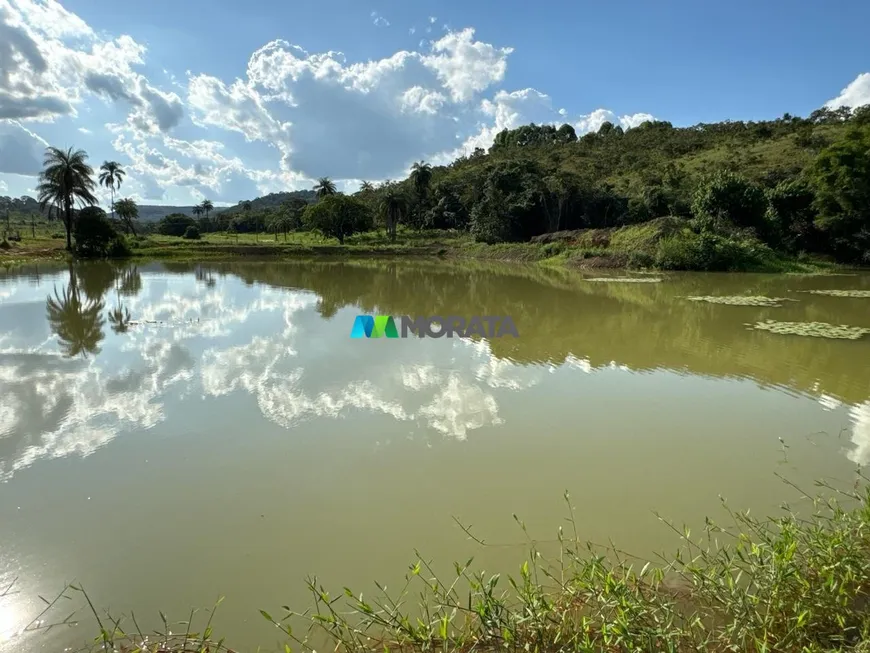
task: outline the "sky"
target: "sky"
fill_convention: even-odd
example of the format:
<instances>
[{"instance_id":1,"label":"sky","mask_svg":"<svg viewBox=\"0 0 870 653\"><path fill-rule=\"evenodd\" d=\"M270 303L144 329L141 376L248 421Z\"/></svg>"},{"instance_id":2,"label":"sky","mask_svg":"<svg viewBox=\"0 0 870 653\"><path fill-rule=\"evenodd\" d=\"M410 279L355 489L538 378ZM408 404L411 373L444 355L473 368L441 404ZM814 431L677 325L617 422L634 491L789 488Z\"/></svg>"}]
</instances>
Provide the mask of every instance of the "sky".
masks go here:
<instances>
[{"instance_id":1,"label":"sky","mask_svg":"<svg viewBox=\"0 0 870 653\"><path fill-rule=\"evenodd\" d=\"M121 162L128 174L119 194L145 204L193 205L206 198L221 206L273 192L310 188L318 177L330 176L342 190L355 190L361 182L403 178L416 159L443 165L477 147L489 147L497 131L529 123L571 123L580 135L608 121L630 128L654 117L681 126L713 121L773 119L787 112L804 116L822 106L859 106L870 103L870 52L866 38L870 4L864 0L839 0L835 3L735 0L729 3L630 0L614 3L557 0L331 0L150 0L134 3L105 0L0 0L0 195L32 195L46 145L86 149L94 168L107 159Z\"/></svg>"}]
</instances>

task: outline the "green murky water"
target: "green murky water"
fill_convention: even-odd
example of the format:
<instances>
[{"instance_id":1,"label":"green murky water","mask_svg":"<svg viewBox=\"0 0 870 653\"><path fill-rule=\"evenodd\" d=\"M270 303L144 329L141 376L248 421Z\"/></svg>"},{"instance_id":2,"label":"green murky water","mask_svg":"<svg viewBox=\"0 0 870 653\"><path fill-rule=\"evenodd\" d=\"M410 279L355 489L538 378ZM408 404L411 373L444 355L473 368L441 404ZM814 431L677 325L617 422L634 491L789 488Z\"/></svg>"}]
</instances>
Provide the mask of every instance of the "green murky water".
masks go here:
<instances>
[{"instance_id":1,"label":"green murky water","mask_svg":"<svg viewBox=\"0 0 870 653\"><path fill-rule=\"evenodd\" d=\"M652 511L695 525L717 513L720 493L733 505L772 514L783 500L800 506L799 495L775 477L778 473L809 489L818 477L849 483L857 466L870 462L870 334L870 276L655 275L656 283L602 282L564 271L436 263L366 263L250 263L26 268L0 274L0 585L17 577L17 591L0 600L0 649L28 650L78 644L95 633L89 626L8 638L40 610L37 595L49 596L73 578L84 583L96 603L153 622L159 608L177 618L226 594L216 628L239 647L276 641L257 609L309 605L303 578L315 572L327 587L370 591L373 579L395 584L418 550L446 565L474 554L487 570L510 571L524 553L522 545L480 549L452 522L454 515L494 544L522 543L512 512L524 519L533 538L552 539L565 514L561 496L570 490L584 537L646 555L675 544ZM360 315L510 315L521 336L515 339L350 339L354 317ZM858 339L827 337L811 324L830 325ZM750 328L772 320L789 328Z\"/></svg>"}]
</instances>

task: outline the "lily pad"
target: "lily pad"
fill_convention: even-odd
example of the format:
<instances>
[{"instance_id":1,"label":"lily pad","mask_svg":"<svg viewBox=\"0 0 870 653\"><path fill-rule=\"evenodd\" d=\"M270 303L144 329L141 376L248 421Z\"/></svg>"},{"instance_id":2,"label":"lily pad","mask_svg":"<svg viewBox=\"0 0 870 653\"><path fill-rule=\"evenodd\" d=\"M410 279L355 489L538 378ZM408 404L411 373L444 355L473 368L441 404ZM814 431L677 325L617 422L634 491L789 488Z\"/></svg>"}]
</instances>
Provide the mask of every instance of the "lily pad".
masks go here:
<instances>
[{"instance_id":1,"label":"lily pad","mask_svg":"<svg viewBox=\"0 0 870 653\"><path fill-rule=\"evenodd\" d=\"M745 325L751 329L762 330L777 334L840 339L857 340L870 333L870 329L845 325L835 325L819 322L782 322L770 320Z\"/></svg>"},{"instance_id":2,"label":"lily pad","mask_svg":"<svg viewBox=\"0 0 870 653\"><path fill-rule=\"evenodd\" d=\"M800 292L819 295L824 295L837 297L860 298L870 298L870 290L809 290L807 291L798 291Z\"/></svg>"},{"instance_id":3,"label":"lily pad","mask_svg":"<svg viewBox=\"0 0 870 653\"><path fill-rule=\"evenodd\" d=\"M646 277L600 277L598 278L590 278L586 281L594 282L617 283L658 283L662 281L662 278Z\"/></svg>"},{"instance_id":4,"label":"lily pad","mask_svg":"<svg viewBox=\"0 0 870 653\"><path fill-rule=\"evenodd\" d=\"M692 301L726 305L739 306L773 307L778 307L782 306L782 302L789 301L798 301L793 299L761 296L689 296L684 298L690 301Z\"/></svg>"}]
</instances>

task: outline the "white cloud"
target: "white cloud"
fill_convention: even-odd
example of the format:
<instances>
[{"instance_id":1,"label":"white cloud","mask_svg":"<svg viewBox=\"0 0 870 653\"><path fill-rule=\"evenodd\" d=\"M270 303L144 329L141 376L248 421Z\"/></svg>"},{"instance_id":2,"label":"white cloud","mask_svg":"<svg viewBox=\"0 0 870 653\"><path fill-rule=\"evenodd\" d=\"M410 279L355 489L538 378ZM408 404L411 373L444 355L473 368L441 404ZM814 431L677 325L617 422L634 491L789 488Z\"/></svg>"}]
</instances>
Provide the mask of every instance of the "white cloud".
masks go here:
<instances>
[{"instance_id":1,"label":"white cloud","mask_svg":"<svg viewBox=\"0 0 870 653\"><path fill-rule=\"evenodd\" d=\"M836 109L845 106L853 109L859 107L870 104L870 73L865 73L860 74L847 86L841 91L840 95L826 103L825 106L829 108Z\"/></svg>"},{"instance_id":2,"label":"white cloud","mask_svg":"<svg viewBox=\"0 0 870 653\"><path fill-rule=\"evenodd\" d=\"M418 85L407 90L402 96L402 111L415 111L435 115L448 99L444 95L436 91L428 91Z\"/></svg>"},{"instance_id":3,"label":"white cloud","mask_svg":"<svg viewBox=\"0 0 870 653\"><path fill-rule=\"evenodd\" d=\"M133 126L144 131L167 131L177 125L183 114L181 100L175 93L163 91L150 84L143 75L133 70L133 66L142 64L146 48L125 35L109 40L97 35L82 19L63 8L56 0L0 0L0 119L28 119L51 120L61 115L77 115L76 106L82 103L87 94L100 96L111 102L125 102L131 110L128 119Z\"/></svg>"},{"instance_id":4,"label":"white cloud","mask_svg":"<svg viewBox=\"0 0 870 653\"><path fill-rule=\"evenodd\" d=\"M507 57L514 51L511 47L497 48L490 44L473 40L475 29L467 28L459 32L451 32L432 44L433 55L424 57L423 61L426 66L434 70L446 88L450 90L455 101L468 101L477 93L502 80L507 68Z\"/></svg>"},{"instance_id":5,"label":"white cloud","mask_svg":"<svg viewBox=\"0 0 870 653\"><path fill-rule=\"evenodd\" d=\"M625 129L629 129L637 127L645 122L654 121L655 117L648 113L641 113L643 112L629 115L624 115L619 118L620 125Z\"/></svg>"},{"instance_id":6,"label":"white cloud","mask_svg":"<svg viewBox=\"0 0 870 653\"><path fill-rule=\"evenodd\" d=\"M601 108L593 111L589 114L579 116L574 125L576 132L580 135L592 132L597 132L605 122L609 122L613 124L618 124L624 129L630 129L638 126L644 122L655 120L653 115L646 113L638 113L630 115L624 115L617 118L613 111Z\"/></svg>"},{"instance_id":7,"label":"white cloud","mask_svg":"<svg viewBox=\"0 0 870 653\"><path fill-rule=\"evenodd\" d=\"M450 156L489 146L498 131L528 122L555 123L569 112L554 112L548 95L533 89L501 89L513 48L476 40L474 28L450 30L434 41L421 40L417 50L402 50L380 59L353 62L337 51L311 53L282 39L266 43L250 55L244 76L234 79L192 70L179 80L167 69L161 75L170 88L162 88L140 72L147 65L148 49L129 36L99 33L54 0L0 0L0 125L0 136L9 147L0 149L0 172L13 169L34 175L44 144L28 124L66 115L78 121L72 128L97 140L108 137L131 171L125 188L134 198L163 201L168 189L191 200L204 194L221 203L259 194L310 186L313 179L326 174L345 186L357 179L378 180L403 176L411 162L422 158L446 164ZM123 117L110 123L107 131L86 121L93 103L102 101L121 110ZM616 119L611 111L606 113L612 121L633 127L644 113ZM17 149L27 155L10 162L4 150ZM377 12L371 12L372 21L381 26L389 23ZM224 141L223 130L240 134L243 139ZM431 15L425 23L430 31L438 19ZM578 118L579 122L596 120L592 114Z\"/></svg>"},{"instance_id":8,"label":"white cloud","mask_svg":"<svg viewBox=\"0 0 870 653\"><path fill-rule=\"evenodd\" d=\"M212 76L194 75L189 80L188 101L196 124L236 131L250 141L263 141L279 149L282 173L295 171L308 179L326 175L339 179L381 179L401 174L413 159L437 154L457 138L457 119L465 118L466 129L473 129L474 107L467 105L475 96L503 78L510 48L499 48L473 40L473 29L448 34L433 44L429 53L400 51L387 58L361 63L348 63L340 51L312 54L285 41L273 41L253 53L248 64L247 77L228 84Z\"/></svg>"},{"instance_id":9,"label":"white cloud","mask_svg":"<svg viewBox=\"0 0 870 653\"><path fill-rule=\"evenodd\" d=\"M389 27L390 23L387 19L382 16L380 16L377 12L373 11L371 15L374 25L380 27Z\"/></svg>"},{"instance_id":10,"label":"white cloud","mask_svg":"<svg viewBox=\"0 0 870 653\"><path fill-rule=\"evenodd\" d=\"M8 187L5 181L0 180L0 193L4 193L8 191Z\"/></svg>"},{"instance_id":11,"label":"white cloud","mask_svg":"<svg viewBox=\"0 0 870 653\"><path fill-rule=\"evenodd\" d=\"M409 35L414 35L416 31L416 29L415 27L411 27L410 29L409 27Z\"/></svg>"}]
</instances>

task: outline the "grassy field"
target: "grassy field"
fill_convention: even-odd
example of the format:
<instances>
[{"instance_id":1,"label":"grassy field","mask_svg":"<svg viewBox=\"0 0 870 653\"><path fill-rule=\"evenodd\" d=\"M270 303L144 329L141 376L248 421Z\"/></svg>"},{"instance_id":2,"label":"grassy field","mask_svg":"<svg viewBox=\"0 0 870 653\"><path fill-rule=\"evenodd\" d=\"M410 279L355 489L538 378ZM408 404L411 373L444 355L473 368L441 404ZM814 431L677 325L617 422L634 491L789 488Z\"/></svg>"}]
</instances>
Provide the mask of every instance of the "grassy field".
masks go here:
<instances>
[{"instance_id":1,"label":"grassy field","mask_svg":"<svg viewBox=\"0 0 870 653\"><path fill-rule=\"evenodd\" d=\"M656 268L662 241L672 239L684 231L673 218L661 218L651 222L614 229L594 229L546 235L528 243L504 243L492 245L475 242L467 232L428 230L420 231L399 227L396 242L390 242L385 233L379 230L350 236L344 243L309 232L292 232L285 235L209 233L196 240L154 234L128 238L132 259L212 260L242 257L260 258L362 256L400 257L411 256L474 259L532 263L583 269ZM9 266L28 261L66 258L65 239L57 224L42 223L13 225L13 232L20 234L21 240L11 240L0 247L0 266ZM819 261L799 261L780 256L770 251L764 251L742 267L734 269L772 272L815 271L832 267ZM695 269L690 261L686 269Z\"/></svg>"}]
</instances>

